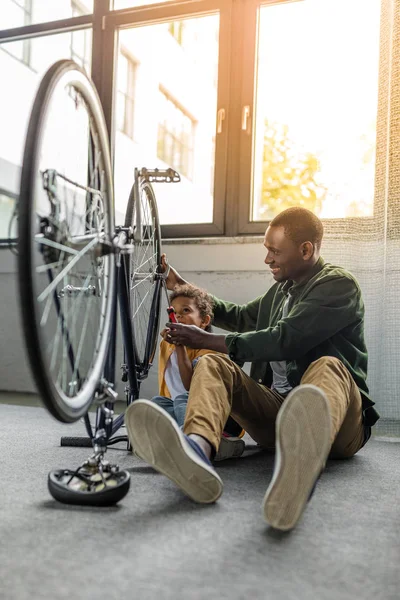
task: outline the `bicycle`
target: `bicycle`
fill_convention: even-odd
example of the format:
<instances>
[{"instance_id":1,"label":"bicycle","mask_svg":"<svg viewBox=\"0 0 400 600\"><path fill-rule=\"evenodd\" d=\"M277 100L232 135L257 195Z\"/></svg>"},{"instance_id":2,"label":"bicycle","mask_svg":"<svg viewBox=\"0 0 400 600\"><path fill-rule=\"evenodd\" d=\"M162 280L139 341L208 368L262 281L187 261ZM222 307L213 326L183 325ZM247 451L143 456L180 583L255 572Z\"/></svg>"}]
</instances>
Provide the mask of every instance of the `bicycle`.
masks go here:
<instances>
[{"instance_id":1,"label":"bicycle","mask_svg":"<svg viewBox=\"0 0 400 600\"><path fill-rule=\"evenodd\" d=\"M155 353L160 313L162 288L166 289L161 266L161 234L153 182L178 182L181 176L172 169L135 169L124 225L115 227L113 180L107 130L101 105L95 86L81 67L69 60L60 60L50 67L43 77L34 101L27 132L21 176L19 207L18 266L23 327L31 369L39 392L48 411L60 422L72 423L83 417L94 453L76 469L59 469L48 474L48 489L56 500L72 504L111 505L122 499L129 490L130 475L105 459L107 446L118 438L111 438L123 424L124 414L114 417L116 332L118 299L124 350L122 373L128 405L139 397L140 383L146 378ZM93 402L97 406L95 427L91 426L88 411Z\"/></svg>"}]
</instances>

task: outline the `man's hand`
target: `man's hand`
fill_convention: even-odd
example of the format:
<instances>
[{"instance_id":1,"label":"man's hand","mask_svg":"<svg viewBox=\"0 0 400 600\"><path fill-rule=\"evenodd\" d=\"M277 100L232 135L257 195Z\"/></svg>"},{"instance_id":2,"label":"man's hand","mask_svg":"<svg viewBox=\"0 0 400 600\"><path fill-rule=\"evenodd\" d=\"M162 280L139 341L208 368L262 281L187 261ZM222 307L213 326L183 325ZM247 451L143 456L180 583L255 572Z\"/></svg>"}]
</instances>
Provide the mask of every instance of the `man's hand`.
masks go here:
<instances>
[{"instance_id":1,"label":"man's hand","mask_svg":"<svg viewBox=\"0 0 400 600\"><path fill-rule=\"evenodd\" d=\"M183 279L176 270L167 263L166 255L165 253L161 255L161 259L162 273L168 272L168 277L167 275L166 281L167 289L174 290L176 286L181 285L189 283Z\"/></svg>"},{"instance_id":2,"label":"man's hand","mask_svg":"<svg viewBox=\"0 0 400 600\"><path fill-rule=\"evenodd\" d=\"M223 353L227 353L228 351L225 341L225 335L209 333L202 329L194 325L187 325L176 323L167 323L166 327L168 331L165 338L170 343L175 344L179 344L196 349L208 349Z\"/></svg>"},{"instance_id":3,"label":"man's hand","mask_svg":"<svg viewBox=\"0 0 400 600\"><path fill-rule=\"evenodd\" d=\"M173 344L177 346L180 346L180 344L172 342L168 335L170 331L170 329L169 328L165 328L160 332L160 336L168 343Z\"/></svg>"}]
</instances>

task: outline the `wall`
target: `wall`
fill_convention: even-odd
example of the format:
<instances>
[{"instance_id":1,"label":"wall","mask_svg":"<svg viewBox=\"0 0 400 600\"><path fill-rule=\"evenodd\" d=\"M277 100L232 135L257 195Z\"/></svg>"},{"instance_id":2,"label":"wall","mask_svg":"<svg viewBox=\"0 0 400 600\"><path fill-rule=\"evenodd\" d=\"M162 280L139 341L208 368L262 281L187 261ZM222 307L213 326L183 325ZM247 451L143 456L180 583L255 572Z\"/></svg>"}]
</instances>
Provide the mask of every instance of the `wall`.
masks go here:
<instances>
[{"instance_id":1,"label":"wall","mask_svg":"<svg viewBox=\"0 0 400 600\"><path fill-rule=\"evenodd\" d=\"M366 338L369 349L369 385L374 398L383 417L390 420L400 420L400 409L398 401L397 349L400 336L400 320L396 318L400 284L395 248L390 248L387 254L393 258L389 273L384 273L381 268L374 268L372 257L382 250L380 246L373 248L371 242L346 242L345 252L339 240L329 240L324 241L323 255L325 259L347 267L356 275L362 288L366 307ZM206 240L188 243L165 243L164 248L171 264L175 265L184 278L205 288L217 296L237 302L243 303L263 293L273 282L263 263L264 251L261 238L249 241L239 238L216 241ZM19 305L14 258L9 251L0 251L0 337L1 341L0 389L29 392L35 389L27 362L19 317ZM148 398L157 393L157 366L155 363L147 380L142 384L141 395ZM166 302L163 297L163 310L161 324L166 322ZM121 343L118 343L119 351L117 366L122 362ZM123 398L123 388L120 383L117 390Z\"/></svg>"}]
</instances>

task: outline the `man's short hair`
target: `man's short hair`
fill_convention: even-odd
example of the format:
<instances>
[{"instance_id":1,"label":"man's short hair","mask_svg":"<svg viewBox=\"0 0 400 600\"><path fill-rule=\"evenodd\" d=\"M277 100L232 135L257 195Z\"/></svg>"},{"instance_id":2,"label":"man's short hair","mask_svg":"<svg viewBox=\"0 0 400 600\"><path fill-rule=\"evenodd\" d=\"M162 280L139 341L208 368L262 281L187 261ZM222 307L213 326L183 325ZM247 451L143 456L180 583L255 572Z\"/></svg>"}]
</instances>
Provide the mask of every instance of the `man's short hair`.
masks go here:
<instances>
[{"instance_id":1,"label":"man's short hair","mask_svg":"<svg viewBox=\"0 0 400 600\"><path fill-rule=\"evenodd\" d=\"M320 249L323 236L323 225L320 219L314 213L307 209L300 207L291 207L278 214L270 223L270 227L276 227L280 226L284 227L285 233L295 244L299 245L307 241L312 242L317 249Z\"/></svg>"}]
</instances>

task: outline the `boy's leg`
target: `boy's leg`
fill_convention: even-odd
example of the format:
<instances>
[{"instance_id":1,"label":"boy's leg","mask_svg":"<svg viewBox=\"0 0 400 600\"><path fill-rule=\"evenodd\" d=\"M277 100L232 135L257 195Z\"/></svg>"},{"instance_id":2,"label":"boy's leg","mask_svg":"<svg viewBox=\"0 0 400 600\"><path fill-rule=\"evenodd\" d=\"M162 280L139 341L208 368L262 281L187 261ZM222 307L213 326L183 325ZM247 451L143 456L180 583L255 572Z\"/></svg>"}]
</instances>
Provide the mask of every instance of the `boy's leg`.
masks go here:
<instances>
[{"instance_id":1,"label":"boy's leg","mask_svg":"<svg viewBox=\"0 0 400 600\"><path fill-rule=\"evenodd\" d=\"M204 355L196 366L192 380L184 428L185 432L200 435L218 449L223 428L232 409L232 415L254 439L264 445L271 445L274 441L274 424L276 415L283 401L282 397L261 386L254 381L225 355ZM147 462L174 482L188 495L198 502L205 503L217 501L222 492L222 481L195 440L182 432L175 422L163 411L147 400L137 400L130 405L126 412L126 422L128 435L132 445Z\"/></svg>"},{"instance_id":2,"label":"boy's leg","mask_svg":"<svg viewBox=\"0 0 400 600\"><path fill-rule=\"evenodd\" d=\"M172 399L170 398L165 397L161 396L156 396L151 399L151 402L153 402L163 409L175 420L176 420L174 410L174 403Z\"/></svg>"},{"instance_id":3,"label":"boy's leg","mask_svg":"<svg viewBox=\"0 0 400 600\"><path fill-rule=\"evenodd\" d=\"M173 403L173 408L175 416L176 421L180 427L183 427L187 406L189 393L185 393L179 395L174 398Z\"/></svg>"},{"instance_id":4,"label":"boy's leg","mask_svg":"<svg viewBox=\"0 0 400 600\"><path fill-rule=\"evenodd\" d=\"M275 420L284 398L272 390L258 383L251 378L238 366L225 355L219 354L209 354L202 357L197 364L194 370L189 393L189 398L184 427L184 431L187 435L196 434L205 438L217 451L225 424L230 414L252 438L264 447L274 447L275 439Z\"/></svg>"}]
</instances>

